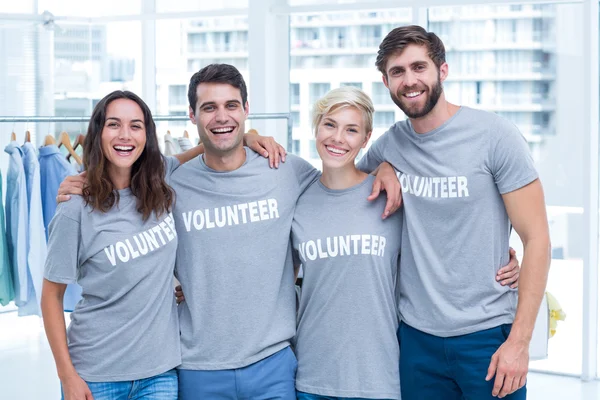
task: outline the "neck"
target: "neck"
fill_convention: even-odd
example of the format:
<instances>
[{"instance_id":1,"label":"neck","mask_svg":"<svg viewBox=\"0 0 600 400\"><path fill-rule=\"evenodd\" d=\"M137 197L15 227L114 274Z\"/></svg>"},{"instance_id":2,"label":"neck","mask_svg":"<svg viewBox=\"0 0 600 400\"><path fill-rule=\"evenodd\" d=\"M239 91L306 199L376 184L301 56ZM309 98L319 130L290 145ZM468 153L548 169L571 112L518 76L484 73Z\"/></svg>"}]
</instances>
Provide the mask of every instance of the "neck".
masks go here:
<instances>
[{"instance_id":1,"label":"neck","mask_svg":"<svg viewBox=\"0 0 600 400\"><path fill-rule=\"evenodd\" d=\"M246 152L243 146L239 146L239 147L226 154L220 154L216 152L214 153L207 148L205 148L205 152L203 155L204 163L210 168L216 171L232 171L241 167L244 163L246 159Z\"/></svg>"},{"instance_id":2,"label":"neck","mask_svg":"<svg viewBox=\"0 0 600 400\"><path fill-rule=\"evenodd\" d=\"M456 113L460 107L446 101L444 92L442 93L436 105L429 113L422 117L418 118L411 118L410 121L416 133L422 134L430 132L440 127Z\"/></svg>"},{"instance_id":3,"label":"neck","mask_svg":"<svg viewBox=\"0 0 600 400\"><path fill-rule=\"evenodd\" d=\"M339 190L347 189L362 182L368 175L359 170L353 165L349 165L339 168L333 168L323 165L323 171L320 180L323 185L330 189Z\"/></svg>"},{"instance_id":4,"label":"neck","mask_svg":"<svg viewBox=\"0 0 600 400\"><path fill-rule=\"evenodd\" d=\"M108 173L109 177L114 186L116 190L124 189L130 187L131 181L131 168L125 169L117 169L113 167L111 169L109 166Z\"/></svg>"}]
</instances>

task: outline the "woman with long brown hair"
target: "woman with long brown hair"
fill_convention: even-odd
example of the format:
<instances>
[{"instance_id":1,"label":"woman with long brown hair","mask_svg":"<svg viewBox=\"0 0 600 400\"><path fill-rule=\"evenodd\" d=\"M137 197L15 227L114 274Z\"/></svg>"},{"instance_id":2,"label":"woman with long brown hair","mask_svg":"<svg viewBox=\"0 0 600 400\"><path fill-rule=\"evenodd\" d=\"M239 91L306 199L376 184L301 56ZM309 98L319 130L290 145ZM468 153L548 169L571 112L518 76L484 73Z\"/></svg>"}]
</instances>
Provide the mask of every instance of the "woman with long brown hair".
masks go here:
<instances>
[{"instance_id":1,"label":"woman with long brown hair","mask_svg":"<svg viewBox=\"0 0 600 400\"><path fill-rule=\"evenodd\" d=\"M87 174L83 179L82 195L60 204L49 228L49 244L42 295L42 309L47 336L55 359L64 400L176 399L178 394L177 374L174 368L181 363L178 322L172 287L177 243L177 237L171 212L175 195L168 184L171 173L181 164L202 153L202 145L174 157L165 157L160 153L155 125L149 108L136 94L125 91L115 91L103 98L95 107L89 125L84 148L84 166ZM77 282L83 288L82 297L72 314L69 329L64 328L63 297L67 284Z\"/></svg>"}]
</instances>

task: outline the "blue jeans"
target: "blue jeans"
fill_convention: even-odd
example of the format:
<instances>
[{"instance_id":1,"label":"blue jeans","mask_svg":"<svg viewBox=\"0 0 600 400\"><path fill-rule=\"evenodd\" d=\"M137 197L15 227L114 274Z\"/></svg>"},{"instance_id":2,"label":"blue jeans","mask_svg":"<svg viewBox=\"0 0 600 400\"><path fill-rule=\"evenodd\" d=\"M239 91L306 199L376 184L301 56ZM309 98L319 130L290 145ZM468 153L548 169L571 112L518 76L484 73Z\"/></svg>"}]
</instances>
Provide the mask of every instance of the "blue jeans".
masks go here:
<instances>
[{"instance_id":1,"label":"blue jeans","mask_svg":"<svg viewBox=\"0 0 600 400\"><path fill-rule=\"evenodd\" d=\"M176 370L171 370L153 377L132 381L106 382L86 382L93 396L94 400L177 400L178 392L178 379ZM64 399L64 397L61 392L61 398Z\"/></svg>"},{"instance_id":2,"label":"blue jeans","mask_svg":"<svg viewBox=\"0 0 600 400\"><path fill-rule=\"evenodd\" d=\"M298 391L297 394L297 400L373 400L371 399L355 398L337 397L329 396L325 396L307 393Z\"/></svg>"},{"instance_id":3,"label":"blue jeans","mask_svg":"<svg viewBox=\"0 0 600 400\"><path fill-rule=\"evenodd\" d=\"M236 400L240 399L265 400L296 400L295 383L295 378L297 367L297 360L292 350L288 346L282 350L253 364L238 369L218 370L193 370L179 369L179 400Z\"/></svg>"},{"instance_id":4,"label":"blue jeans","mask_svg":"<svg viewBox=\"0 0 600 400\"><path fill-rule=\"evenodd\" d=\"M405 323L401 323L398 332L400 347L400 361L401 395L404 400L426 400L433 399L456 400L498 400L492 394L494 379L487 381L485 379L492 356L507 339L511 328L510 324L455 337L439 337L428 334L411 327ZM503 398L509 400L526 400L526 386Z\"/></svg>"}]
</instances>

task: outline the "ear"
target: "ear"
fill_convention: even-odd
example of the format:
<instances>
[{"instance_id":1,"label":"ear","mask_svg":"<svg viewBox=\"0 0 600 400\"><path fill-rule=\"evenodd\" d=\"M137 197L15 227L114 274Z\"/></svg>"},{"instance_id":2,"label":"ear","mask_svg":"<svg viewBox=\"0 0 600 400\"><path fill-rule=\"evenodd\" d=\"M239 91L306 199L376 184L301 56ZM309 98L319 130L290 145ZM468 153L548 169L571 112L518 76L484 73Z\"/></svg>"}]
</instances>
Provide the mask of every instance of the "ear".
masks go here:
<instances>
[{"instance_id":1,"label":"ear","mask_svg":"<svg viewBox=\"0 0 600 400\"><path fill-rule=\"evenodd\" d=\"M440 67L439 69L440 79L441 83L442 81L443 83L448 76L449 68L447 63L443 63Z\"/></svg>"},{"instance_id":2,"label":"ear","mask_svg":"<svg viewBox=\"0 0 600 400\"><path fill-rule=\"evenodd\" d=\"M360 147L365 148L366 148L367 145L371 137L372 133L373 132L368 132L365 139L364 138L364 142L362 146Z\"/></svg>"},{"instance_id":3,"label":"ear","mask_svg":"<svg viewBox=\"0 0 600 400\"><path fill-rule=\"evenodd\" d=\"M189 110L189 117L191 121L195 126L196 124L196 119L194 111L190 105Z\"/></svg>"},{"instance_id":4,"label":"ear","mask_svg":"<svg viewBox=\"0 0 600 400\"><path fill-rule=\"evenodd\" d=\"M249 113L249 104L247 100L244 106L244 112L246 117L248 117Z\"/></svg>"},{"instance_id":5,"label":"ear","mask_svg":"<svg viewBox=\"0 0 600 400\"><path fill-rule=\"evenodd\" d=\"M389 87L387 77L385 74L382 74L382 80L386 88L389 89Z\"/></svg>"}]
</instances>

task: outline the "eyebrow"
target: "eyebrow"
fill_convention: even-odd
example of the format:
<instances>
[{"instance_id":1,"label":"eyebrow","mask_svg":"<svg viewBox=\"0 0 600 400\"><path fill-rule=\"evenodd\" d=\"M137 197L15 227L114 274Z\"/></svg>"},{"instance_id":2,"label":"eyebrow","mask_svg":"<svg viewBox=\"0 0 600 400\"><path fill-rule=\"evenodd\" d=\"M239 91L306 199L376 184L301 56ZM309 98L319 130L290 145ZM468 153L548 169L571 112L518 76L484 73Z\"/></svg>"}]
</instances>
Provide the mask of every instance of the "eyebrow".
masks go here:
<instances>
[{"instance_id":1,"label":"eyebrow","mask_svg":"<svg viewBox=\"0 0 600 400\"><path fill-rule=\"evenodd\" d=\"M417 60L419 61L415 61L410 64L410 67L414 67L420 65L428 65L428 62L424 60ZM394 65L388 69L388 72L393 70L394 69L405 69L405 67L404 66Z\"/></svg>"},{"instance_id":2,"label":"eyebrow","mask_svg":"<svg viewBox=\"0 0 600 400\"><path fill-rule=\"evenodd\" d=\"M203 108L204 106L211 105L216 105L216 102L212 101L208 101L210 102L201 103L199 107L199 108ZM240 101L236 99L231 99L233 100L228 100L224 103L228 104L231 103L236 103L240 105L241 105L241 101Z\"/></svg>"},{"instance_id":3,"label":"eyebrow","mask_svg":"<svg viewBox=\"0 0 600 400\"><path fill-rule=\"evenodd\" d=\"M325 117L324 120L325 121L330 121L335 123L338 124L338 122L333 119L329 117ZM346 126L361 127L358 124L348 124L344 125Z\"/></svg>"},{"instance_id":4,"label":"eyebrow","mask_svg":"<svg viewBox=\"0 0 600 400\"><path fill-rule=\"evenodd\" d=\"M121 119L117 117L108 117L107 116L106 121L110 120L114 120L118 122L121 122ZM139 119L135 119L130 121L131 122L137 122L144 123L144 121Z\"/></svg>"}]
</instances>

